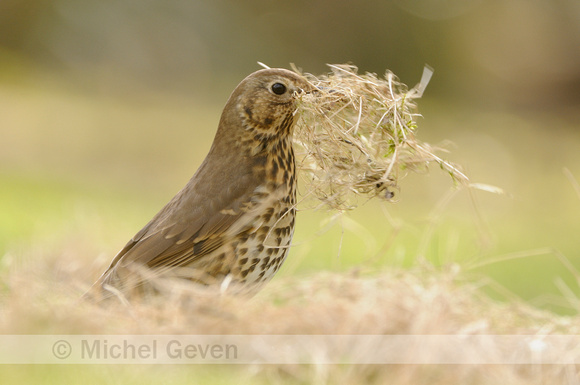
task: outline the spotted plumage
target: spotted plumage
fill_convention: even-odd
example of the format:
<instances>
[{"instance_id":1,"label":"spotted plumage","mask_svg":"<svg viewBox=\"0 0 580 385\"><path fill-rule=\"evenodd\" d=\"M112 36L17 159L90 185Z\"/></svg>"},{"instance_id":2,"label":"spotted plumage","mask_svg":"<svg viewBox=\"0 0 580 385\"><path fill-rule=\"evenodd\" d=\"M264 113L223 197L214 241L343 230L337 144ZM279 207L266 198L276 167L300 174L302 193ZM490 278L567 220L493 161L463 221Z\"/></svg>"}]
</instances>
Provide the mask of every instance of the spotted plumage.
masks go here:
<instances>
[{"instance_id":1,"label":"spotted plumage","mask_svg":"<svg viewBox=\"0 0 580 385\"><path fill-rule=\"evenodd\" d=\"M177 276L206 284L238 283L253 289L270 279L281 266L288 253L294 229L296 194L295 162L291 141L292 130L296 119L296 101L300 94L310 90L311 86L295 73L281 69L266 69L255 72L242 81L233 92L224 108L213 144L205 160L188 183L115 257L109 267L93 287L101 293L125 292L146 286L160 276Z\"/></svg>"}]
</instances>

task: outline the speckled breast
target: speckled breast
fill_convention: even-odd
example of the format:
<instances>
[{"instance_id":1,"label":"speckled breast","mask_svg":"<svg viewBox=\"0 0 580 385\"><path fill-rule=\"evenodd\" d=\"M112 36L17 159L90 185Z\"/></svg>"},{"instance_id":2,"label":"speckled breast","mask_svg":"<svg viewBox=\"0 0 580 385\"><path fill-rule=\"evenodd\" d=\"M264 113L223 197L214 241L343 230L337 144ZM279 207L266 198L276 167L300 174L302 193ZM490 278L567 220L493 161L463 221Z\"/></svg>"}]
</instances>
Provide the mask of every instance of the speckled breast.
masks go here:
<instances>
[{"instance_id":1,"label":"speckled breast","mask_svg":"<svg viewBox=\"0 0 580 385\"><path fill-rule=\"evenodd\" d=\"M289 252L295 224L296 183L294 154L289 140L272 143L262 168L264 183L256 187L250 201L246 206L245 213L237 222L239 226L230 227L228 238L209 258L197 261L189 266L204 273L207 279L197 280L209 284L216 281L231 285L234 291L238 291L240 285L254 291L271 278L280 268Z\"/></svg>"},{"instance_id":2,"label":"speckled breast","mask_svg":"<svg viewBox=\"0 0 580 385\"><path fill-rule=\"evenodd\" d=\"M244 241L237 244L235 249L236 263L231 273L235 281L248 284L266 282L279 270L289 251L294 231L295 221L296 186L295 179L295 164L293 151L289 141L279 141L270 152L274 155L269 158L266 164L267 183L261 189L261 202L257 204L259 208L254 220L255 230Z\"/></svg>"}]
</instances>

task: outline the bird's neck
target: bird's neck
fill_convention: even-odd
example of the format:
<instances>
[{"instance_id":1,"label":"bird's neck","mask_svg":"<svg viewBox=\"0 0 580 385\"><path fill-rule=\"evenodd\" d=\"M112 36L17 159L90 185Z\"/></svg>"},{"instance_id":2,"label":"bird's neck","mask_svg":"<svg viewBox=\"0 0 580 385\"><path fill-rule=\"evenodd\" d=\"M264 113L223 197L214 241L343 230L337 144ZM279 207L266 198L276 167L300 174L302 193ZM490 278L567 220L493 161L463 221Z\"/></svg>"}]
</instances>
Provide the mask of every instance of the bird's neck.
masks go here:
<instances>
[{"instance_id":1,"label":"bird's neck","mask_svg":"<svg viewBox=\"0 0 580 385\"><path fill-rule=\"evenodd\" d=\"M278 141L271 143L267 152L266 170L266 179L277 187L286 190L289 194L294 195L295 187L295 158L291 138L292 137L286 136L284 138Z\"/></svg>"}]
</instances>

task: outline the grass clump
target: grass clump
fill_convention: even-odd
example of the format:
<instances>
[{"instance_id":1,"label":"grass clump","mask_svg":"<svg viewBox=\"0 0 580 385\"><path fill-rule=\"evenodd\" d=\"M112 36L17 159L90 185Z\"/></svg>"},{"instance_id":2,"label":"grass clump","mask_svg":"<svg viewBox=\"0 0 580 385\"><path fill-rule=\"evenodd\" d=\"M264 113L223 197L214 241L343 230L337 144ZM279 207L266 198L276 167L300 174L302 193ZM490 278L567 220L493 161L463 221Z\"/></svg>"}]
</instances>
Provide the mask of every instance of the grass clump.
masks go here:
<instances>
[{"instance_id":1,"label":"grass clump","mask_svg":"<svg viewBox=\"0 0 580 385\"><path fill-rule=\"evenodd\" d=\"M399 180L409 171L424 171L433 161L450 174L455 183L465 184L468 180L459 167L439 157L436 153L439 149L419 140L416 136L418 114L416 100L421 97L432 73L432 69L426 68L421 83L410 90L389 70L382 79L371 73L360 75L354 65L329 65L331 73L319 77L309 74L302 75L318 90L302 97L299 106L301 116L296 126L294 140L303 153L303 159L299 167L307 179L308 190L306 195L314 195L325 206L339 211L356 208L357 195L370 198L379 197L390 200L394 197L394 190L398 189Z\"/></svg>"},{"instance_id":2,"label":"grass clump","mask_svg":"<svg viewBox=\"0 0 580 385\"><path fill-rule=\"evenodd\" d=\"M458 264L439 271L427 263L410 269L392 269L376 271L357 269L343 274L324 272L298 277L286 277L274 280L267 289L252 298L237 296L204 296L192 285L179 293L126 304L116 301L98 304L79 300L89 268L75 259L54 255L33 264L0 274L3 285L0 300L0 333L22 335L28 334L161 335L209 336L248 335L296 336L329 336L328 343L319 345L301 357L313 363L306 365L281 363L207 367L199 365L168 365L141 365L133 372L120 365L108 369L123 383L148 383L166 373L177 383L208 382L203 373L215 383L231 383L232 377L240 383L299 384L443 384L576 384L580 369L574 364L511 364L509 346L499 346L494 338L499 335L528 336L532 341L570 334L570 342L580 331L579 315L564 317L536 309L515 298L504 304L491 300L481 290L490 284L489 279L471 280ZM327 359L343 349L345 361L356 360L359 353L372 354L363 336L455 336L472 338L476 345L461 345L466 358L489 361L497 364L413 364L431 359L436 361L446 352L441 345L417 346L407 364L330 364ZM568 345L553 345L549 351L552 357L578 357ZM75 365L60 365L58 370L46 365L44 372L55 371L51 376L72 376ZM15 369L11 375L33 384L35 374ZM332 343L334 336L352 336L352 343L347 346ZM267 346L251 345L239 349L272 349ZM92 378L90 373L83 381Z\"/></svg>"}]
</instances>

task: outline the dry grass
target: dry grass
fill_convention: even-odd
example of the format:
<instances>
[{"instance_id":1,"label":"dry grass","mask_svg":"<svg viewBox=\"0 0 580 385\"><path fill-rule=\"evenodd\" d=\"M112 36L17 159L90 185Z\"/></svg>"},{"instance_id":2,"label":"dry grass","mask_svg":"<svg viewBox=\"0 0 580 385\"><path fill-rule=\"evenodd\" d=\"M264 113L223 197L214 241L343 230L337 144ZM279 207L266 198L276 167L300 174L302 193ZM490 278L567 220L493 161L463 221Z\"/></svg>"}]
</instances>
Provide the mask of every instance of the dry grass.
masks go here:
<instances>
[{"instance_id":1,"label":"dry grass","mask_svg":"<svg viewBox=\"0 0 580 385\"><path fill-rule=\"evenodd\" d=\"M442 334L446 335L539 334L579 334L580 319L576 317L563 317L537 310L517 300L500 303L491 300L480 291L484 282L467 281L458 265L442 271L426 265L409 270L392 270L368 273L354 271L348 274L320 273L311 276L276 279L254 298L200 295L199 290L193 287L176 295L125 305L116 302L100 305L79 301L79 296L86 288L86 280L81 278L96 273L87 271L86 264L61 258L49 258L44 262L36 262L33 267L22 267L4 274L2 280L5 284L1 301L0 333L5 334L257 334L354 334L391 335ZM297 383L320 384L352 383L429 384L468 383L487 384L541 384L572 383L579 370L576 366L544 365L537 367L526 365L255 365L247 368L246 375L259 379L268 378L269 383ZM494 344L486 345L485 338L476 354L493 358ZM422 354L439 354L422 350Z\"/></svg>"},{"instance_id":2,"label":"dry grass","mask_svg":"<svg viewBox=\"0 0 580 385\"><path fill-rule=\"evenodd\" d=\"M303 159L299 167L306 180L307 190L306 195L313 195L325 206L338 210L346 210L356 207L357 196L362 195L369 198L378 197L392 199L400 179L409 171L425 171L430 163L436 163L458 183L465 184L469 181L458 167L435 154L441 150L417 139L416 134L418 113L415 101L422 96L433 70L426 68L421 83L411 90L401 83L393 73L387 71L384 78L378 78L375 74L367 73L363 75L357 74L357 67L350 65L330 65L332 72L324 76L303 75L319 90L302 97L299 107L301 117L297 124L294 137L295 142L302 151Z\"/></svg>"}]
</instances>

